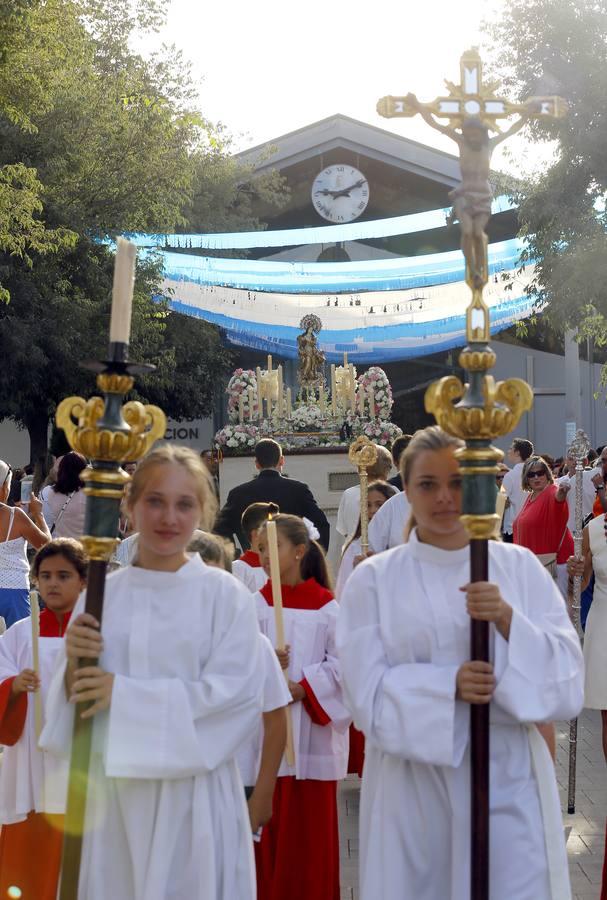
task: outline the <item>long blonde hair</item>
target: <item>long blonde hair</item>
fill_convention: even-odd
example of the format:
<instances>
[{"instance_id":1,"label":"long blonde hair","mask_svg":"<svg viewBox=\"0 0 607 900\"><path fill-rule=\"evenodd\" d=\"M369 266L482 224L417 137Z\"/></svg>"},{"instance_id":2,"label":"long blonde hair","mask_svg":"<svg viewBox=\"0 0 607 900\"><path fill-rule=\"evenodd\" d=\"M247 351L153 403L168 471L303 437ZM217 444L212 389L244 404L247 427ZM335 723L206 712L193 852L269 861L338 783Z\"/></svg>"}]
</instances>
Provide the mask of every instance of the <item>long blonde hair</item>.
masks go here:
<instances>
[{"instance_id":1,"label":"long blonde hair","mask_svg":"<svg viewBox=\"0 0 607 900\"><path fill-rule=\"evenodd\" d=\"M400 461L401 478L405 489L410 479L414 463L421 453L429 451L439 451L445 449L461 449L465 443L460 439L447 433L437 425L433 425L415 432L409 444L402 454ZM411 531L417 525L412 511L405 528L404 539L405 543L408 541Z\"/></svg>"},{"instance_id":2,"label":"long blonde hair","mask_svg":"<svg viewBox=\"0 0 607 900\"><path fill-rule=\"evenodd\" d=\"M132 477L129 488L127 502L128 506L131 510L144 490L150 469L158 465L176 464L183 466L196 483L196 495L202 511L200 524L203 529L210 531L215 519L217 511L217 501L209 472L197 453L186 447L166 444L151 451L139 464Z\"/></svg>"}]
</instances>

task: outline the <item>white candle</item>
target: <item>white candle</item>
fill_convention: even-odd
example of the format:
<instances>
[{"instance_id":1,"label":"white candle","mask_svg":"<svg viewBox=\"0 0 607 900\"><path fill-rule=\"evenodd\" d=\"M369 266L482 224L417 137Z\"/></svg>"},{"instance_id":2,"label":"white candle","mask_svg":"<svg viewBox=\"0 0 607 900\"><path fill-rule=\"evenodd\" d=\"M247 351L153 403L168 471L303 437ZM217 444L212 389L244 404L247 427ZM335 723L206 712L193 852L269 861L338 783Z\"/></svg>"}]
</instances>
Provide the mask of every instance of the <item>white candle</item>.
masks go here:
<instances>
[{"instance_id":1,"label":"white candle","mask_svg":"<svg viewBox=\"0 0 607 900\"><path fill-rule=\"evenodd\" d=\"M239 423L242 424L244 420L244 395L242 392L239 397Z\"/></svg>"},{"instance_id":2,"label":"white candle","mask_svg":"<svg viewBox=\"0 0 607 900\"><path fill-rule=\"evenodd\" d=\"M248 387L249 411L249 419L252 421L254 418L254 414L255 394L254 390L252 386Z\"/></svg>"},{"instance_id":3,"label":"white candle","mask_svg":"<svg viewBox=\"0 0 607 900\"><path fill-rule=\"evenodd\" d=\"M370 416L373 420L376 416L376 411L374 397L373 389L369 387L369 408Z\"/></svg>"},{"instance_id":4,"label":"white candle","mask_svg":"<svg viewBox=\"0 0 607 900\"><path fill-rule=\"evenodd\" d=\"M261 375L261 371L260 367L256 367L257 393L258 415L258 419L263 418L263 402L262 398L263 394Z\"/></svg>"},{"instance_id":5,"label":"white candle","mask_svg":"<svg viewBox=\"0 0 607 900\"><path fill-rule=\"evenodd\" d=\"M321 385L319 392L319 404L321 412L324 415L326 411L326 407L324 387Z\"/></svg>"},{"instance_id":6,"label":"white candle","mask_svg":"<svg viewBox=\"0 0 607 900\"><path fill-rule=\"evenodd\" d=\"M39 625L40 611L37 591L31 590L29 596L30 600L31 620L32 642L32 659L33 663L32 667L36 674L40 677L39 651ZM34 716L36 740L37 742L42 731L42 707L40 690L37 690L34 694L33 700L34 704Z\"/></svg>"},{"instance_id":7,"label":"white candle","mask_svg":"<svg viewBox=\"0 0 607 900\"><path fill-rule=\"evenodd\" d=\"M359 415L364 418L365 412L365 393L364 388L361 383L359 386Z\"/></svg>"},{"instance_id":8,"label":"white candle","mask_svg":"<svg viewBox=\"0 0 607 900\"><path fill-rule=\"evenodd\" d=\"M110 327L110 342L123 343L129 343L130 337L132 307L135 273L135 267L137 247L131 242L122 238L117 239L117 250L115 260Z\"/></svg>"},{"instance_id":9,"label":"white candle","mask_svg":"<svg viewBox=\"0 0 607 900\"><path fill-rule=\"evenodd\" d=\"M278 417L282 419L284 414L283 405L283 393L284 389L283 382L283 374L282 365L278 365Z\"/></svg>"},{"instance_id":10,"label":"white candle","mask_svg":"<svg viewBox=\"0 0 607 900\"><path fill-rule=\"evenodd\" d=\"M350 388L351 392L350 397L350 404L351 410L354 415L355 411L355 401L356 381L355 372L353 364L349 364L350 380Z\"/></svg>"},{"instance_id":11,"label":"white candle","mask_svg":"<svg viewBox=\"0 0 607 900\"><path fill-rule=\"evenodd\" d=\"M335 417L337 414L337 408L336 385L336 368L333 363L331 366L331 397L332 415Z\"/></svg>"},{"instance_id":12,"label":"white candle","mask_svg":"<svg viewBox=\"0 0 607 900\"><path fill-rule=\"evenodd\" d=\"M272 356L270 355L268 355L267 360L267 366L268 372L271 372L272 370Z\"/></svg>"},{"instance_id":13,"label":"white candle","mask_svg":"<svg viewBox=\"0 0 607 900\"><path fill-rule=\"evenodd\" d=\"M274 611L276 638L276 649L281 650L285 649L285 638L280 571L278 551L276 522L268 520L266 527L266 532L270 565L270 573ZM290 765L294 765L294 752L292 726L289 709L287 709L287 738L285 752L286 761ZM289 678L288 670L284 669L283 673L288 685Z\"/></svg>"},{"instance_id":14,"label":"white candle","mask_svg":"<svg viewBox=\"0 0 607 900\"><path fill-rule=\"evenodd\" d=\"M346 352L344 352L343 357L343 364L344 368L347 368L348 366L348 353Z\"/></svg>"},{"instance_id":15,"label":"white candle","mask_svg":"<svg viewBox=\"0 0 607 900\"><path fill-rule=\"evenodd\" d=\"M286 394L287 414L287 418L291 420L292 412L292 398L291 389L287 387Z\"/></svg>"}]
</instances>

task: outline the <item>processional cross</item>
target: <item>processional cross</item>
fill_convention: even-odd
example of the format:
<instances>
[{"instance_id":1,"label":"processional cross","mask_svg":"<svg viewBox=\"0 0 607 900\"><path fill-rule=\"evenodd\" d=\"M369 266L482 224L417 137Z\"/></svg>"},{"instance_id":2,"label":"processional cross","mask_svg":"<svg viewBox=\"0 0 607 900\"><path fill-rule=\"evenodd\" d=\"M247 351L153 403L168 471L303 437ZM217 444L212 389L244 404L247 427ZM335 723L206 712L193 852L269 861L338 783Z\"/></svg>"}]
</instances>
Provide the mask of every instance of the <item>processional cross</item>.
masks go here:
<instances>
[{"instance_id":1,"label":"processional cross","mask_svg":"<svg viewBox=\"0 0 607 900\"><path fill-rule=\"evenodd\" d=\"M566 115L567 105L560 97L533 97L522 103L513 103L496 95L497 83L483 83L481 58L475 47L461 56L461 84L446 83L449 94L423 105L414 94L384 97L377 103L377 111L384 117L411 117L419 113L430 126L455 141L459 149L461 183L449 194L453 202L453 217L460 221L461 247L466 263L466 281L473 295L465 317L467 345L458 357L469 378L465 385L455 376L447 376L428 387L424 405L444 430L465 440L466 446L457 452L463 477L462 498L462 520L470 538L470 582L489 581L489 542L500 522L496 510L496 486L497 462L504 456L490 441L513 430L522 414L532 407L533 393L524 381L513 378L496 384L489 372L497 358L490 346L490 315L482 294L488 279L488 238L485 230L491 215L490 161L494 147L520 130L529 119L554 119ZM471 807L471 900L489 900L489 705L470 705ZM471 659L489 662L489 623L471 620ZM516 115L516 120L502 130L499 123Z\"/></svg>"},{"instance_id":2,"label":"processional cross","mask_svg":"<svg viewBox=\"0 0 607 900\"><path fill-rule=\"evenodd\" d=\"M475 47L462 55L460 63L461 81L459 85L445 81L450 94L423 105L412 92L404 96L388 96L379 100L376 111L384 117L412 117L419 113L431 127L455 141L459 148L461 183L449 195L453 202L453 217L459 221L461 229L461 246L466 262L466 281L473 292L473 302L468 319L468 340L489 341L489 313L482 299L482 290L488 279L487 238L485 230L491 215L492 190L490 182L490 160L495 147L522 129L530 118L557 118L566 115L567 105L559 96L535 96L522 103L513 103L496 95L497 82L482 82L482 61ZM505 130L501 130L498 123L514 115L518 118ZM449 125L442 124L439 119L449 119Z\"/></svg>"}]
</instances>

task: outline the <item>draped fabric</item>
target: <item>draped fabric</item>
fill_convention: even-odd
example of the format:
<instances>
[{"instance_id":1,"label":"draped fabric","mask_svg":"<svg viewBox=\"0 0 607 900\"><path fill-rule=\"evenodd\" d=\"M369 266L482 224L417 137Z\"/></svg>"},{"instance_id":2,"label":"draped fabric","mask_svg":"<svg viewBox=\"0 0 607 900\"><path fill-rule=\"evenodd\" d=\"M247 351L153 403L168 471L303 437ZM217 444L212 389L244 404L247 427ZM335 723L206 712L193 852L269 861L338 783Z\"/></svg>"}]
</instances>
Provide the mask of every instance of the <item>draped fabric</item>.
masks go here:
<instances>
[{"instance_id":1,"label":"draped fabric","mask_svg":"<svg viewBox=\"0 0 607 900\"><path fill-rule=\"evenodd\" d=\"M267 231L206 234L129 234L125 236L140 247L170 247L199 249L244 249L268 247L282 247L370 239L427 231L445 227L449 207L424 212L369 221L346 224ZM515 205L505 195L493 199L492 214L514 209Z\"/></svg>"}]
</instances>

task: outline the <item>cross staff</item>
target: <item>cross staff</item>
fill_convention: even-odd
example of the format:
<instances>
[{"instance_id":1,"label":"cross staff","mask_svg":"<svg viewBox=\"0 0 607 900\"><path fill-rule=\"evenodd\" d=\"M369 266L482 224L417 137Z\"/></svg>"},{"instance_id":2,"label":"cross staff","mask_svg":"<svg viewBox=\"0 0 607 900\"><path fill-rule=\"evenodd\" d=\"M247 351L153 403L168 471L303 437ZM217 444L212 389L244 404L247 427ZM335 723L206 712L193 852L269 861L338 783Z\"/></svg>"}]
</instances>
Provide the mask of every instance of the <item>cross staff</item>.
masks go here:
<instances>
[{"instance_id":1,"label":"cross staff","mask_svg":"<svg viewBox=\"0 0 607 900\"><path fill-rule=\"evenodd\" d=\"M486 372L494 366L497 357L487 343L490 337L490 314L483 298L483 289L488 280L488 240L485 230L491 214L490 160L494 147L521 129L530 118L552 118L564 115L568 106L558 97L537 97L520 104L511 103L495 94L496 85L483 83L481 58L474 48L461 57L461 84L446 83L450 94L423 105L412 93L402 97L386 97L378 102L377 111L385 117L421 115L430 126L454 140L459 148L461 184L450 193L461 231L461 246L466 262L466 280L472 295L466 318L467 347L460 354L459 363L468 373L467 384L450 375L431 385L425 396L426 409L447 432L465 440L467 446L457 452L463 477L462 494L462 519L470 539L470 582L489 581L488 542L493 536L497 521L495 476L499 471L496 464L504 455L489 443L496 437L511 432L523 412L531 407L533 395L529 386L518 378L498 383ZM471 815L471 900L489 900L489 705L470 705ZM489 662L489 623L471 620L471 659ZM516 114L516 121L502 131L497 123Z\"/></svg>"},{"instance_id":2,"label":"cross staff","mask_svg":"<svg viewBox=\"0 0 607 900\"><path fill-rule=\"evenodd\" d=\"M466 281L473 291L473 302L467 314L467 338L472 341L488 341L490 337L489 311L482 298L482 289L488 280L487 243L486 227L491 215L492 188L490 182L490 160L496 146L519 131L530 118L549 119L563 117L567 111L567 104L562 98L553 96L532 97L523 103L514 103L495 95L496 83L483 83L482 61L475 47L461 56L461 82L458 86L447 80L449 95L424 104L412 93L399 97L387 96L378 101L377 112L384 117L412 117L419 113L431 127L455 141L459 148L461 176L461 184L448 194L453 201L453 219L459 220L461 232L461 247L466 260ZM497 123L514 115L518 118L503 132ZM449 119L449 125L442 124L438 119Z\"/></svg>"},{"instance_id":3,"label":"cross staff","mask_svg":"<svg viewBox=\"0 0 607 900\"><path fill-rule=\"evenodd\" d=\"M369 545L368 540L368 508L367 504L368 492L368 468L374 465L377 460L377 450L373 443L365 436L361 435L351 444L348 453L350 462L357 467L360 481L360 501L361 551L363 558L367 554Z\"/></svg>"},{"instance_id":4,"label":"cross staff","mask_svg":"<svg viewBox=\"0 0 607 900\"><path fill-rule=\"evenodd\" d=\"M583 525L583 463L587 456L590 449L590 442L584 431L579 428L573 441L568 450L568 455L576 461L575 476L575 511L574 554L577 559L582 559ZM568 814L575 814L577 751L577 729L578 723L577 718L570 720L569 731L568 801ZM575 575L573 581L573 594L570 612L572 620L582 644L584 637L580 620L582 575Z\"/></svg>"}]
</instances>

